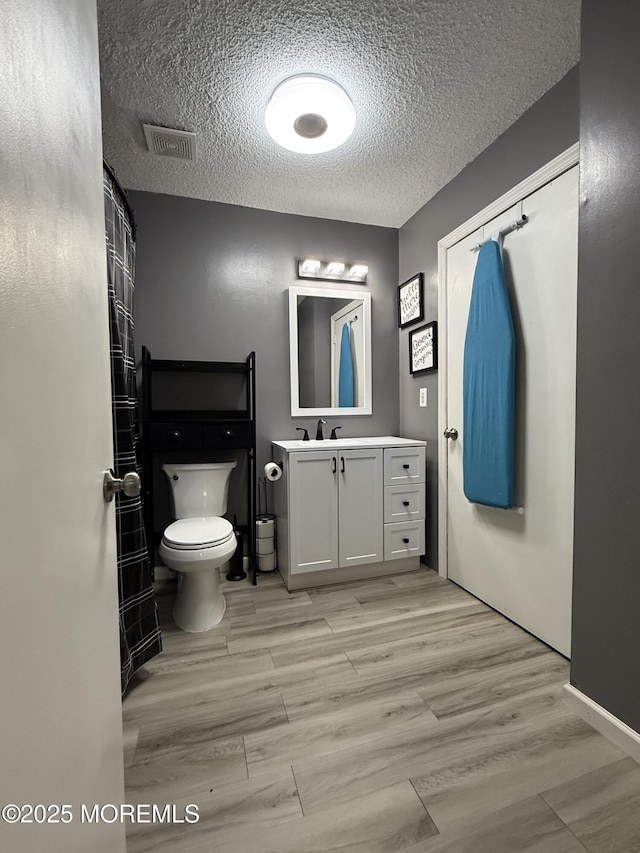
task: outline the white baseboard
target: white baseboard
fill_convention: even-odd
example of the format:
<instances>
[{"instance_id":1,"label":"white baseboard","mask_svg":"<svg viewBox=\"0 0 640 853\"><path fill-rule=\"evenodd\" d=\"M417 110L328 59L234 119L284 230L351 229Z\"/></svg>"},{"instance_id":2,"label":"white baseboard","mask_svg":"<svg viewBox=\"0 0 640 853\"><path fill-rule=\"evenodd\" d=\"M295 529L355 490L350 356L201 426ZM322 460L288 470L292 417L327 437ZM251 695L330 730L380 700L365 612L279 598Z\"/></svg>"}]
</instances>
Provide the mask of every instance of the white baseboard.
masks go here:
<instances>
[{"instance_id":1,"label":"white baseboard","mask_svg":"<svg viewBox=\"0 0 640 853\"><path fill-rule=\"evenodd\" d=\"M636 761L640 763L640 734L570 684L565 684L564 688L575 711L593 727L624 751Z\"/></svg>"}]
</instances>

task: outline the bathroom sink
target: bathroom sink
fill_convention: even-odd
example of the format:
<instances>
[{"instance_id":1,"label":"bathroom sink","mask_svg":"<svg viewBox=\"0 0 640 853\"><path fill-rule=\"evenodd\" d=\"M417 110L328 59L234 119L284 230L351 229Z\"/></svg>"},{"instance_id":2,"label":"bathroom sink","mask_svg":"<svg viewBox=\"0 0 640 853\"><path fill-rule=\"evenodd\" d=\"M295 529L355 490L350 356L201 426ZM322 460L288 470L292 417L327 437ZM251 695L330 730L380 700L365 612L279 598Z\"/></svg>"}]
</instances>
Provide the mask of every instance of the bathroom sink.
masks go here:
<instances>
[{"instance_id":1,"label":"bathroom sink","mask_svg":"<svg viewBox=\"0 0 640 853\"><path fill-rule=\"evenodd\" d=\"M345 437L332 440L328 438L321 440L311 439L307 441L300 439L277 441L273 443L288 451L295 450L341 450L361 448L373 446L383 446L390 443L404 442L404 439L397 439L387 436L370 436L366 437L351 438Z\"/></svg>"},{"instance_id":2,"label":"bathroom sink","mask_svg":"<svg viewBox=\"0 0 640 853\"><path fill-rule=\"evenodd\" d=\"M274 441L271 443L287 452L297 451L342 450L376 447L377 448L415 446L426 445L425 441L397 437L398 436L369 436L353 438L344 437L333 440L326 438L322 440L311 439L306 441L301 439L281 440Z\"/></svg>"},{"instance_id":3,"label":"bathroom sink","mask_svg":"<svg viewBox=\"0 0 640 853\"><path fill-rule=\"evenodd\" d=\"M301 440L281 441L277 443L287 449L317 450L324 449L345 449L362 446L366 439L352 438L328 439L321 440L311 439L307 441Z\"/></svg>"}]
</instances>

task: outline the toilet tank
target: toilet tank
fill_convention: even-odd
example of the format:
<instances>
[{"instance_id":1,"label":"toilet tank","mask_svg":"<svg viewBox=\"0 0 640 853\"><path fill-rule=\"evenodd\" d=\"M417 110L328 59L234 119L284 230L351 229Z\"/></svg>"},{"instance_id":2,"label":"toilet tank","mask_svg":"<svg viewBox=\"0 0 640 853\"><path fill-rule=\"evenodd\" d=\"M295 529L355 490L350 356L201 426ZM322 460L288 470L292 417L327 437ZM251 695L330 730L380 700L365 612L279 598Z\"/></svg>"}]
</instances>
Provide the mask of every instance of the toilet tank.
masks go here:
<instances>
[{"instance_id":1,"label":"toilet tank","mask_svg":"<svg viewBox=\"0 0 640 853\"><path fill-rule=\"evenodd\" d=\"M210 516L223 516L227 509L230 474L237 464L236 460L226 462L186 464L166 464L162 466L170 484L173 499L174 513L176 519Z\"/></svg>"}]
</instances>

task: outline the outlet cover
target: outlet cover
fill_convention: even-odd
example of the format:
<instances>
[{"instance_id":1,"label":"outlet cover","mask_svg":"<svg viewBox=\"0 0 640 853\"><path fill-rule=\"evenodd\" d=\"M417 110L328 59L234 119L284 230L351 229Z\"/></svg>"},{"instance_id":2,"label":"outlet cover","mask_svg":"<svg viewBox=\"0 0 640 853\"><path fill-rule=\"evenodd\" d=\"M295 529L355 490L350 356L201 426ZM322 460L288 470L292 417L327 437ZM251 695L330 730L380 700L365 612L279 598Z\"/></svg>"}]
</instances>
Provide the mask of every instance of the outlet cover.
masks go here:
<instances>
[{"instance_id":1,"label":"outlet cover","mask_svg":"<svg viewBox=\"0 0 640 853\"><path fill-rule=\"evenodd\" d=\"M427 387L422 387L424 388L420 388L419 395L419 407L427 407Z\"/></svg>"}]
</instances>

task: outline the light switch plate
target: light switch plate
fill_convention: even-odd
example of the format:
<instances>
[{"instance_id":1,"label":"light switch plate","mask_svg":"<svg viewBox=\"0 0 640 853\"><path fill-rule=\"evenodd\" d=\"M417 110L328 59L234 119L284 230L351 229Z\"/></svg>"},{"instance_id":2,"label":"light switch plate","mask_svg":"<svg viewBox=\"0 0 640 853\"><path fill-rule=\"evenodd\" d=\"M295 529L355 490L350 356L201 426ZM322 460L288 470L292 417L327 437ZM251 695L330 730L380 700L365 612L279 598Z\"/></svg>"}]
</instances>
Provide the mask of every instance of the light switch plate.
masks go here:
<instances>
[{"instance_id":1,"label":"light switch plate","mask_svg":"<svg viewBox=\"0 0 640 853\"><path fill-rule=\"evenodd\" d=\"M419 407L427 407L427 387L422 387L424 388L420 388L419 395Z\"/></svg>"}]
</instances>

